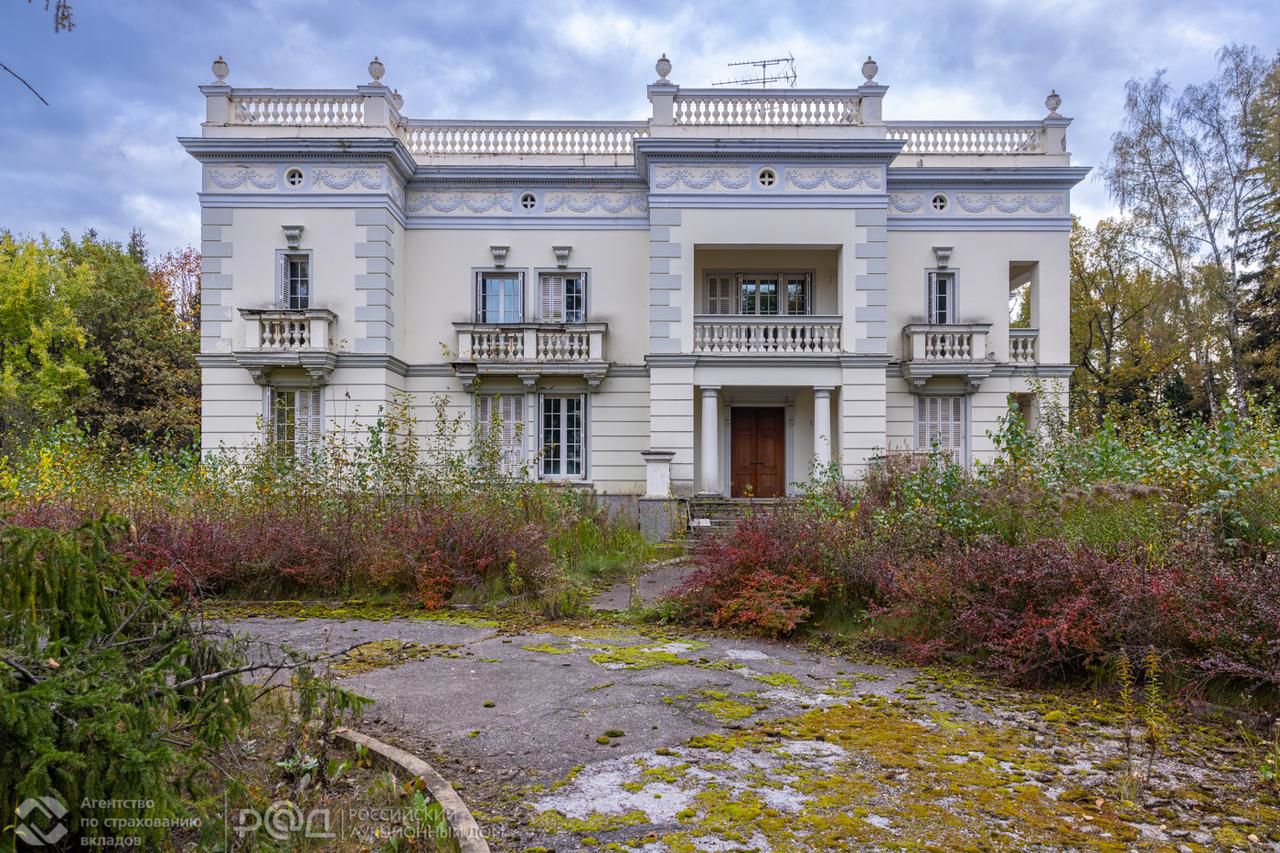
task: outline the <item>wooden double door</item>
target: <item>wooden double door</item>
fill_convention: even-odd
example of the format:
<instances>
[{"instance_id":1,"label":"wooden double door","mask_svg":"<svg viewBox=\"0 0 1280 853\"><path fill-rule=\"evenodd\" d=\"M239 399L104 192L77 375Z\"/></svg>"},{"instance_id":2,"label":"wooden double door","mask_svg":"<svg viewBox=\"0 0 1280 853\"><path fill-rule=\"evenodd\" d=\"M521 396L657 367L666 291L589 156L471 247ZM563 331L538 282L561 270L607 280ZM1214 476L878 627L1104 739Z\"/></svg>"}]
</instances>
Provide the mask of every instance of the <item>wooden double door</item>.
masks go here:
<instances>
[{"instance_id":1,"label":"wooden double door","mask_svg":"<svg viewBox=\"0 0 1280 853\"><path fill-rule=\"evenodd\" d=\"M731 497L778 497L785 493L786 480L785 467L785 416L783 407L732 407L731 412Z\"/></svg>"}]
</instances>

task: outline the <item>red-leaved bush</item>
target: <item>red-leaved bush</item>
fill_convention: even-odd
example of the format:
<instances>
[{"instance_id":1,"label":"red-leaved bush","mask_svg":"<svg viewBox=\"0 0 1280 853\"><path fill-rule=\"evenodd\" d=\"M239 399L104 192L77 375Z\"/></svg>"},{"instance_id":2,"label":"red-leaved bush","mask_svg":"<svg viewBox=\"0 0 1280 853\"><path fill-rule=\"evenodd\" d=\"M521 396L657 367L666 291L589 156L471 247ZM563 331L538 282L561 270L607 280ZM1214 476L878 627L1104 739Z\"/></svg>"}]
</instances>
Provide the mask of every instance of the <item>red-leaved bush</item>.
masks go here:
<instances>
[{"instance_id":1,"label":"red-leaved bush","mask_svg":"<svg viewBox=\"0 0 1280 853\"><path fill-rule=\"evenodd\" d=\"M703 542L696 555L699 567L676 592L676 599L688 619L717 627L732 627L770 636L787 635L808 618L814 603L832 588L825 546L821 538L822 524L816 516L798 511L756 512L740 521L730 535L718 536Z\"/></svg>"}]
</instances>

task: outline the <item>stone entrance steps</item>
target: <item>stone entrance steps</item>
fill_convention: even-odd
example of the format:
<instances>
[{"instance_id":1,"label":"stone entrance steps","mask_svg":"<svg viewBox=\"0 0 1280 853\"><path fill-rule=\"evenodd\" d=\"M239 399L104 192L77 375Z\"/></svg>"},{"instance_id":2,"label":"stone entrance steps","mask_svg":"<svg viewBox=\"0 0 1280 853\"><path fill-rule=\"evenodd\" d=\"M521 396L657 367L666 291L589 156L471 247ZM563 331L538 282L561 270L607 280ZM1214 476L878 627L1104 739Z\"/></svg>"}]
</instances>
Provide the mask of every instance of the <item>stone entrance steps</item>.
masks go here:
<instances>
[{"instance_id":1,"label":"stone entrance steps","mask_svg":"<svg viewBox=\"0 0 1280 853\"><path fill-rule=\"evenodd\" d=\"M746 514L759 511L767 511L790 500L789 498L728 498L713 496L697 496L689 499L689 541L694 543L708 536L730 529Z\"/></svg>"}]
</instances>

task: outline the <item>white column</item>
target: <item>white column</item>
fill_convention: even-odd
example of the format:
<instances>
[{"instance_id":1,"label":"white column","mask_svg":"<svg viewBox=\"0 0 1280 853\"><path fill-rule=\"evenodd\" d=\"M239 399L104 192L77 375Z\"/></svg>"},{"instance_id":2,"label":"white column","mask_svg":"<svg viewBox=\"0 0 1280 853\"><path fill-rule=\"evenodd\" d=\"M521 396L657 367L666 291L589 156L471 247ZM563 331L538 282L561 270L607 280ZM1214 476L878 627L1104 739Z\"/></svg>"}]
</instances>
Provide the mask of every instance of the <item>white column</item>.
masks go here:
<instances>
[{"instance_id":1,"label":"white column","mask_svg":"<svg viewBox=\"0 0 1280 853\"><path fill-rule=\"evenodd\" d=\"M719 451L718 442L720 425L719 420L719 386L701 386L701 422L700 465L701 493L717 494L721 493L721 481L719 467Z\"/></svg>"},{"instance_id":2,"label":"white column","mask_svg":"<svg viewBox=\"0 0 1280 853\"><path fill-rule=\"evenodd\" d=\"M824 470L830 463L832 458L831 445L831 397L832 387L814 387L813 392L814 396L813 407L815 468Z\"/></svg>"}]
</instances>

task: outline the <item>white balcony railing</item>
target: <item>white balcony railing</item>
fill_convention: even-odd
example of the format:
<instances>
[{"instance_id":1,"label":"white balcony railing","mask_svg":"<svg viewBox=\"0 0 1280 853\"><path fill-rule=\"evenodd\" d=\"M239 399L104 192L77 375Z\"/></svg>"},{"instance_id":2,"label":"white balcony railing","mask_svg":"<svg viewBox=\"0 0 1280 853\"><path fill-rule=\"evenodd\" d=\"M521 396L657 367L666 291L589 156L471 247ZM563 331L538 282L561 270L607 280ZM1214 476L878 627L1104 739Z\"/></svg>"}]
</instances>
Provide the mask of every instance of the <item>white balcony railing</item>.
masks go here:
<instances>
[{"instance_id":1,"label":"white balcony railing","mask_svg":"<svg viewBox=\"0 0 1280 853\"><path fill-rule=\"evenodd\" d=\"M1029 328L1010 328L1009 333L1009 361L1015 364L1038 364L1038 330Z\"/></svg>"},{"instance_id":2,"label":"white balcony railing","mask_svg":"<svg viewBox=\"0 0 1280 853\"><path fill-rule=\"evenodd\" d=\"M986 344L991 324L963 324L949 325L911 324L904 327L904 361L921 362L970 362L986 360Z\"/></svg>"},{"instance_id":3,"label":"white balcony railing","mask_svg":"<svg viewBox=\"0 0 1280 853\"><path fill-rule=\"evenodd\" d=\"M671 135L671 128L756 127L874 128L870 137L882 130L891 139L904 140L903 155L1064 155L1066 119L1052 117L1029 121L881 121L880 114L883 89L686 89L675 87L651 95L653 117L643 121L577 121L412 119L400 114L401 103L388 89L299 89L235 88L219 85L206 87L206 136L223 135L211 128L223 127L376 129L377 134L399 138L413 155L428 157L489 155L504 156L632 156L634 140L654 135Z\"/></svg>"},{"instance_id":4,"label":"white balcony railing","mask_svg":"<svg viewBox=\"0 0 1280 853\"><path fill-rule=\"evenodd\" d=\"M349 90L312 90L236 89L231 96L229 123L235 125L320 127L359 127L365 124L364 99L358 92Z\"/></svg>"},{"instance_id":5,"label":"white balcony railing","mask_svg":"<svg viewBox=\"0 0 1280 853\"><path fill-rule=\"evenodd\" d=\"M746 316L700 315L694 318L694 352L708 354L834 354L841 352L841 336L842 318L838 316Z\"/></svg>"},{"instance_id":6,"label":"white balcony railing","mask_svg":"<svg viewBox=\"0 0 1280 853\"><path fill-rule=\"evenodd\" d=\"M673 116L674 124L692 126L843 126L860 124L861 97L857 90L768 90L680 89L674 97Z\"/></svg>"},{"instance_id":7,"label":"white balcony railing","mask_svg":"<svg viewBox=\"0 0 1280 853\"><path fill-rule=\"evenodd\" d=\"M247 351L268 352L299 352L328 351L331 347L331 330L337 316L329 309L306 309L298 310L276 309L241 309L240 314L247 320L245 347Z\"/></svg>"},{"instance_id":8,"label":"white balcony railing","mask_svg":"<svg viewBox=\"0 0 1280 853\"><path fill-rule=\"evenodd\" d=\"M933 154L956 155L979 154L1046 154L1044 123L1040 121L976 122L957 121L949 122L901 121L885 123L888 139L906 140L901 154Z\"/></svg>"},{"instance_id":9,"label":"white balcony railing","mask_svg":"<svg viewBox=\"0 0 1280 853\"><path fill-rule=\"evenodd\" d=\"M530 323L526 324L494 325L467 323L455 323L458 336L457 360L465 362L494 363L588 363L604 361L603 347L607 323L590 323L567 325Z\"/></svg>"},{"instance_id":10,"label":"white balcony railing","mask_svg":"<svg viewBox=\"0 0 1280 853\"><path fill-rule=\"evenodd\" d=\"M455 121L409 120L404 129L405 143L411 153L417 155L459 155L482 154L532 155L631 155L633 139L648 136L647 122L583 122Z\"/></svg>"}]
</instances>

